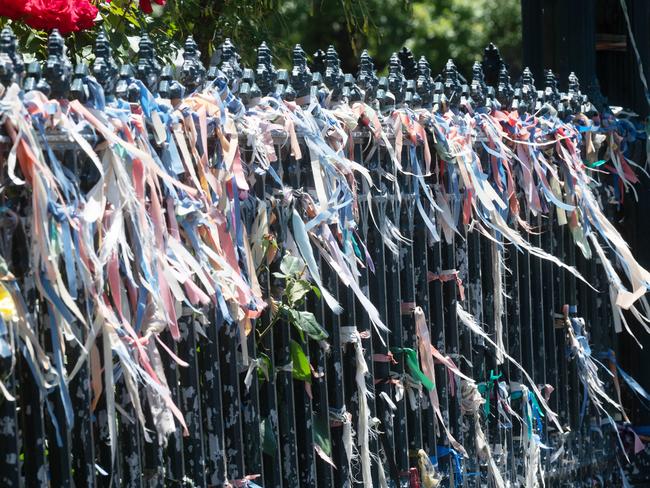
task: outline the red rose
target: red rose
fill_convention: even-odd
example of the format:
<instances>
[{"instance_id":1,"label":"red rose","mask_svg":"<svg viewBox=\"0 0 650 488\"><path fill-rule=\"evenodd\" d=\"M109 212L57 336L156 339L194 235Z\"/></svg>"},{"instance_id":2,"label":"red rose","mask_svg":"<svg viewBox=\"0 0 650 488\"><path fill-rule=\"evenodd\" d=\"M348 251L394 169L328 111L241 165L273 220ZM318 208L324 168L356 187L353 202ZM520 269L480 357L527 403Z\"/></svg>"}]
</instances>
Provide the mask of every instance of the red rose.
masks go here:
<instances>
[{"instance_id":1,"label":"red rose","mask_svg":"<svg viewBox=\"0 0 650 488\"><path fill-rule=\"evenodd\" d=\"M67 0L28 0L25 7L26 16L24 20L31 27L42 30L49 30L57 28L63 33L67 33L73 31L75 27L74 18L74 7L71 1Z\"/></svg>"},{"instance_id":2,"label":"red rose","mask_svg":"<svg viewBox=\"0 0 650 488\"><path fill-rule=\"evenodd\" d=\"M63 34L90 28L93 26L98 10L96 6L90 3L90 0L0 0L0 16L22 21L34 28L49 31L56 28Z\"/></svg>"},{"instance_id":3,"label":"red rose","mask_svg":"<svg viewBox=\"0 0 650 488\"><path fill-rule=\"evenodd\" d=\"M23 0L0 0L0 16L7 17L16 20L23 18L25 14L25 10L26 2Z\"/></svg>"},{"instance_id":4,"label":"red rose","mask_svg":"<svg viewBox=\"0 0 650 488\"><path fill-rule=\"evenodd\" d=\"M152 0L139 0L139 4L140 8L143 12L147 14L151 14L153 11L152 4ZM164 7L166 0L153 0L153 2Z\"/></svg>"},{"instance_id":5,"label":"red rose","mask_svg":"<svg viewBox=\"0 0 650 488\"><path fill-rule=\"evenodd\" d=\"M77 18L76 23L78 30L83 30L92 28L94 24L95 19L98 13L98 8L94 5L88 2L87 0L76 2L76 14Z\"/></svg>"}]
</instances>

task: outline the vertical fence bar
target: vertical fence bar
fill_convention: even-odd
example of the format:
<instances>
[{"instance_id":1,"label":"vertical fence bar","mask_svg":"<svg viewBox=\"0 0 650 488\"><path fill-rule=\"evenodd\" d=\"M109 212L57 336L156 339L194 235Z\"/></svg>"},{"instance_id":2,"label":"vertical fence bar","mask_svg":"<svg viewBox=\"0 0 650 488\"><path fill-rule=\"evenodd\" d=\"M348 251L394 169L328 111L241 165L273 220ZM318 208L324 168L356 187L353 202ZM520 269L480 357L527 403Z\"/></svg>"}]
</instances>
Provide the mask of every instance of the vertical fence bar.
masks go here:
<instances>
[{"instance_id":1,"label":"vertical fence bar","mask_svg":"<svg viewBox=\"0 0 650 488\"><path fill-rule=\"evenodd\" d=\"M542 260L542 277L543 321L544 334L546 375L546 382L554 388L548 403L553 412L558 412L558 393L559 381L557 359L557 349L554 314L555 310L555 283L556 267L547 260ZM548 218L542 221L541 231L541 248L549 254L553 254L553 223L555 219L554 211L549 211ZM548 444L556 447L560 444L559 434L553 423L546 421L545 425ZM548 452L546 456L546 471L549 482L553 483L557 463L550 463L551 456Z\"/></svg>"},{"instance_id":2,"label":"vertical fence bar","mask_svg":"<svg viewBox=\"0 0 650 488\"><path fill-rule=\"evenodd\" d=\"M281 462L279 444L278 411L278 400L276 394L275 354L274 335L270 329L272 317L272 312L269 306L266 312L256 324L261 338L258 334L260 346L257 354L264 354L269 360L269 377L262 384L260 390L260 433L262 452L263 475L261 480L265 487L278 488L282 486L281 475ZM267 202L273 191L273 180L269 175L262 178L257 178L255 186L255 192L259 205L264 203L267 222L271 220L272 210L268 210L270 202ZM262 258L262 266L264 267L258 275L259 284L264 296L275 297L271 289L271 278L268 268L267 257ZM274 172L281 171L279 162L272 163ZM267 238L272 239L273 235Z\"/></svg>"},{"instance_id":3,"label":"vertical fence bar","mask_svg":"<svg viewBox=\"0 0 650 488\"><path fill-rule=\"evenodd\" d=\"M558 401L560 422L563 427L568 426L569 419L568 398L568 373L567 350L565 331L563 322L559 321L555 325L556 353L556 361L558 365L558 385L556 388L556 393ZM557 268L555 275L554 312L557 316L561 316L563 308L566 302L566 294L565 277L566 271L562 268ZM553 233L553 249L554 255L565 262L564 230L565 226L561 226L555 218L552 224ZM558 467L557 474L558 478L566 477L567 464L564 460L568 457L562 456L562 464ZM562 442L569 455L569 447L568 443Z\"/></svg>"},{"instance_id":4,"label":"vertical fence bar","mask_svg":"<svg viewBox=\"0 0 650 488\"><path fill-rule=\"evenodd\" d=\"M492 240L483 236L480 240L480 254L481 276L482 298L482 313L483 323L487 333L494 337L495 333L494 299L493 271L492 260ZM485 370L485 376L479 378L486 386L485 401L491 405L489 413L486 417L487 430L485 431L489 443L494 448L500 443L498 427L498 413L495 408L495 386L491 380L491 376L497 374L495 353L491 348L487 348L483 359Z\"/></svg>"},{"instance_id":5,"label":"vertical fence bar","mask_svg":"<svg viewBox=\"0 0 650 488\"><path fill-rule=\"evenodd\" d=\"M406 244L398 243L397 255L392 252L385 253L386 272L387 324L390 329L390 348L403 348L402 337L402 319L401 308L402 300L400 282L400 257ZM401 446L408 446L407 429L407 397L396 403L397 408L392 419L394 442L393 452L389 454L393 459L400 474L408 470L408 454ZM400 218L400 206L396 195L388 195L385 210L385 216L397 226ZM399 381L404 382L405 363L403 354L396 354L394 359L398 362L391 367L391 373L395 373ZM387 156L384 160L386 171L391 171L391 161Z\"/></svg>"},{"instance_id":6,"label":"vertical fence bar","mask_svg":"<svg viewBox=\"0 0 650 488\"><path fill-rule=\"evenodd\" d=\"M545 305L544 301L542 268L543 264L541 258L530 256L530 284L531 306L531 317L530 321L531 325L534 369L532 377L537 385L544 385L547 383L546 372L546 352L544 322L544 315ZM541 242L542 222L540 214L529 218L532 225L532 231L528 235L529 242L536 247L541 247ZM545 422L541 433L542 441L547 434L547 426L548 422ZM544 450L541 453L541 459L542 467L549 453Z\"/></svg>"},{"instance_id":7,"label":"vertical fence bar","mask_svg":"<svg viewBox=\"0 0 650 488\"><path fill-rule=\"evenodd\" d=\"M218 354L220 350L219 341L219 330L223 326L223 318L218 311L218 306L210 306L207 311L208 321L206 328L206 339L198 355L201 373L201 392L204 410L202 413L204 424L203 430L205 438L206 468L206 481L209 486L213 485L218 486L226 481L225 430L223 414L222 383L220 374L222 357ZM183 438L183 444L187 440Z\"/></svg>"},{"instance_id":8,"label":"vertical fence bar","mask_svg":"<svg viewBox=\"0 0 650 488\"><path fill-rule=\"evenodd\" d=\"M48 476L45 455L45 430L42 409L43 401L40 391L37 386L28 365L21 356L19 362L20 404L21 424L24 458L23 469L26 486L43 487L48 486Z\"/></svg>"},{"instance_id":9,"label":"vertical fence bar","mask_svg":"<svg viewBox=\"0 0 650 488\"><path fill-rule=\"evenodd\" d=\"M355 298L355 311L359 332L363 335L368 334L367 338L362 338L362 345L365 361L369 371L365 378L366 388L373 395L366 399L371 420L377 418L377 411L375 386L373 381L375 377L373 357L374 353L373 338L377 333L373 328L368 315L359 300ZM363 240L365 246L361 251L364 257L374 261L375 255L368 255L368 235L370 227L374 225L370 218L367 200L359 198L360 228L358 232ZM354 152L354 160L368 167L368 162L363 152L363 146L371 135L367 133L353 134ZM370 282L375 279L368 263L368 259L365 259L364 264L360 266L359 286L366 295L370 297ZM378 439L374 436L370 436L369 449L372 457L378 460L379 456ZM356 181L357 189L361 190L361 195L366 195L370 190L364 177L358 176ZM377 461L372 460L371 472L373 485L380 484ZM385 318L385 310L380 313L380 317Z\"/></svg>"},{"instance_id":10,"label":"vertical fence bar","mask_svg":"<svg viewBox=\"0 0 650 488\"><path fill-rule=\"evenodd\" d=\"M431 237L424 221L419 212L415 212L413 240L413 251L415 270L415 302L420 306L427 321L427 327L430 328L431 304L429 293L429 279L430 267L428 252L430 245ZM422 447L428 455L436 455L435 413L425 390L421 404L421 411ZM424 147L418 146L419 161L424 159ZM422 194L419 198L424 198Z\"/></svg>"},{"instance_id":11,"label":"vertical fence bar","mask_svg":"<svg viewBox=\"0 0 650 488\"><path fill-rule=\"evenodd\" d=\"M453 234L449 240L444 242L441 247L442 261L442 271L441 280L445 276L442 286L443 300L443 311L445 319L445 328L444 333L445 341L443 351L453 357L458 357L460 353L458 328L456 307L457 303L457 282L454 276L457 272L456 267L456 239ZM459 389L455 387L456 379L449 376L445 369L448 380L447 388L448 400L447 408L448 416L448 425L453 436L459 443L464 444L464 436L462 428L462 420L460 410L460 402ZM463 473L456 473L455 465L450 454L449 462L450 486L458 486ZM448 179L447 184L448 195L453 195L451 178Z\"/></svg>"},{"instance_id":12,"label":"vertical fence bar","mask_svg":"<svg viewBox=\"0 0 650 488\"><path fill-rule=\"evenodd\" d=\"M414 259L414 219L417 212L415 190L413 177L405 175L401 182L402 196L402 201L399 218L400 231L410 242L400 250L399 268L402 315L402 327L396 340L401 340L404 347L417 351L417 339L413 309L416 304L415 285L415 272L422 266L420 261L416 267ZM406 470L417 462L417 451L422 447L421 408L420 392L423 386L419 384L411 385L413 398L409 396L408 389L404 401L406 408L406 427L408 443L402 445L409 446L406 450ZM414 160L417 156L417 148L409 145L406 149L406 172L414 173ZM411 378L413 373L409 371Z\"/></svg>"},{"instance_id":13,"label":"vertical fence bar","mask_svg":"<svg viewBox=\"0 0 650 488\"><path fill-rule=\"evenodd\" d=\"M468 455L462 465L463 486L470 487L476 486L477 477L475 475L479 469L476 457L477 453L475 439L476 433L474 419L470 416L464 415L460 412L459 427L463 435L463 443ZM456 240L456 267L458 274L458 299L463 302L462 306L472 313L469 305L471 298L469 287L470 280L469 276L470 260L469 254L470 250L469 237L467 230L464 225L459 231L461 237ZM459 339L459 351L458 356L454 358L458 366L465 375L472 377L471 367L473 354L472 347L474 339L472 333L465 327L457 324ZM457 388L458 395L462 395L461 389ZM462 401L462 396L459 396L459 401ZM458 377L456 381L462 381ZM461 285L463 292L461 296Z\"/></svg>"},{"instance_id":14,"label":"vertical fence bar","mask_svg":"<svg viewBox=\"0 0 650 488\"><path fill-rule=\"evenodd\" d=\"M518 271L519 289L520 319L521 327L520 331L521 337L521 343L522 363L523 367L529 374L531 378L535 379L534 347L531 315L532 311L531 302L531 279L530 256L528 252L518 253ZM528 212L526 211L527 222L528 220ZM523 443L523 436L521 440Z\"/></svg>"},{"instance_id":15,"label":"vertical fence bar","mask_svg":"<svg viewBox=\"0 0 650 488\"><path fill-rule=\"evenodd\" d=\"M505 247L504 256L506 270L505 283L508 298L506 302L506 312L508 316L507 326L508 342L508 354L521 365L522 363L522 341L519 276L519 252L514 245L510 244ZM524 426L517 420L513 418L513 444L510 459L509 472L514 483L519 483L524 474L523 453L523 439L522 435ZM509 376L511 394L515 383L521 384L524 380L522 372L510 362L507 367ZM513 407L516 412L516 402L513 401Z\"/></svg>"},{"instance_id":16,"label":"vertical fence bar","mask_svg":"<svg viewBox=\"0 0 650 488\"><path fill-rule=\"evenodd\" d=\"M91 413L91 387L89 373L89 358L86 358L85 363L79 370L76 376L69 382L69 389L75 415L75 422L71 434L71 446L73 446L72 466L73 472L73 481L75 486L95 486L95 443L93 438ZM73 346L67 364L72 365L76 364L80 354L79 348ZM82 345L85 341L85 335L77 330L78 339ZM84 446L84 449L75 449L75 446Z\"/></svg>"},{"instance_id":17,"label":"vertical fence bar","mask_svg":"<svg viewBox=\"0 0 650 488\"><path fill-rule=\"evenodd\" d=\"M10 401L3 397L0 401L0 425L3 427L0 430L0 486L20 486L20 453L19 448L20 430L17 413L17 404L18 398L16 388L15 370L3 379L6 388L17 400ZM7 358L1 362L4 371L9 371L11 366L5 367L11 358Z\"/></svg>"},{"instance_id":18,"label":"vertical fence bar","mask_svg":"<svg viewBox=\"0 0 650 488\"><path fill-rule=\"evenodd\" d=\"M435 347L442 352L446 351L445 332L445 322L442 280L436 279L429 282L429 291L431 306L429 323L431 324L431 336ZM449 425L447 373L443 365L435 364L435 382L440 403L440 409L444 422ZM447 245L440 242L434 242L428 250L429 269L434 275L442 276L444 269L442 262L442 246ZM440 419L434 419L437 430L437 445L449 446L449 443L439 423ZM442 461L438 455L439 469L444 470L445 465L448 471L453 469L449 457Z\"/></svg>"},{"instance_id":19,"label":"vertical fence bar","mask_svg":"<svg viewBox=\"0 0 650 488\"><path fill-rule=\"evenodd\" d=\"M388 274L386 262L391 251L386 249L380 226L383 225L380 216L385 215L387 200L387 189L382 177L383 173L382 163L387 154L385 149L378 147L374 155L370 158L369 165L374 187L368 190L372 192L372 200L370 204L375 220L368 223L368 235L367 246L373 260L375 270L374 275L369 281L369 296L382 318L389 324L390 318L388 312ZM379 443L383 451L383 460L385 459L392 481L396 483L397 474L393 455L394 449L394 439L392 421L393 411L386 398L392 402L392 388L389 382L390 374L390 363L388 359L390 338L388 333L380 333L372 335L372 344L373 350L376 355L373 359L377 414L380 423L379 427L381 431Z\"/></svg>"},{"instance_id":20,"label":"vertical fence bar","mask_svg":"<svg viewBox=\"0 0 650 488\"><path fill-rule=\"evenodd\" d=\"M145 442L142 449L143 453L143 459L141 460L142 468L142 474L146 486L154 488L162 488L165 486L164 471L165 467L164 465L163 452L161 446L155 441L153 442ZM154 418L149 408L145 413L145 428L150 432L155 432ZM120 463L118 462L116 467L117 473L113 478L114 486L120 486L122 473L119 471ZM118 461L121 457L121 454L118 450Z\"/></svg>"},{"instance_id":21,"label":"vertical fence bar","mask_svg":"<svg viewBox=\"0 0 650 488\"><path fill-rule=\"evenodd\" d=\"M330 428L327 367L328 369L328 350L324 343L311 340L308 345L310 362L316 373L312 378L311 423L312 421L311 438L306 440L310 444L304 448L309 449L311 453L314 472L312 478L306 486L329 486L333 484L333 468L325 459L321 459L321 452L331 460L333 455ZM307 309L314 313L319 324L324 325L325 303L311 292L307 299ZM302 180L305 187L310 191L315 187L313 175L308 164L304 161L301 166L302 170ZM320 255L318 257L321 270L323 267ZM330 345L331 337L326 340ZM318 450L319 456L313 455ZM307 473L306 468L303 472Z\"/></svg>"},{"instance_id":22,"label":"vertical fence bar","mask_svg":"<svg viewBox=\"0 0 650 488\"><path fill-rule=\"evenodd\" d=\"M181 402L189 434L183 441L185 468L186 475L196 484L206 484L206 466L203 445L203 426L200 406L201 392L198 365L196 336L197 330L196 318L187 313L179 319L179 326L182 338L177 346L182 359L188 363L188 367L181 369L179 373L181 388ZM237 461L233 460L234 466Z\"/></svg>"},{"instance_id":23,"label":"vertical fence bar","mask_svg":"<svg viewBox=\"0 0 650 488\"><path fill-rule=\"evenodd\" d=\"M50 483L63 488L71 486L71 450L68 427L62 398L61 385L58 385L45 396L46 415L45 430L48 442L47 449L48 466L50 477ZM42 337L44 341L46 351L53 365L56 363L53 341L58 341L58 337L55 336L56 332L53 327L53 317L50 321L53 310L43 301L43 307L39 315Z\"/></svg>"},{"instance_id":24,"label":"vertical fence bar","mask_svg":"<svg viewBox=\"0 0 650 488\"><path fill-rule=\"evenodd\" d=\"M277 394L282 403L278 407L278 420L280 440L280 450L282 473L283 486L298 486L299 482L298 475L298 457L296 435L294 385L293 381L291 347L292 333L291 326L285 319L281 319L275 324L273 332L276 355L276 365L275 369ZM299 178L299 167L294 157L288 154L286 150L279 149L283 173L292 188L298 188ZM285 220L284 225L288 226L289 214L284 214L280 218ZM278 234L281 239L285 239L284 229L280 229ZM277 286L283 287L279 280Z\"/></svg>"},{"instance_id":25,"label":"vertical fence bar","mask_svg":"<svg viewBox=\"0 0 650 488\"><path fill-rule=\"evenodd\" d=\"M581 389L579 388L576 362L573 360L568 363L568 385L569 389L568 402L569 415L571 430L571 434L569 438L571 457L571 479L577 481L577 475L578 460L580 456L579 448L580 434L580 403ZM575 308L577 305L577 298L576 277L570 273L565 273L566 287L566 298L569 309L569 316L574 317L578 314ZM566 264L570 266L575 266L576 260L575 252L576 252L575 246L568 226L564 226L564 242L566 250Z\"/></svg>"},{"instance_id":26,"label":"vertical fence bar","mask_svg":"<svg viewBox=\"0 0 650 488\"><path fill-rule=\"evenodd\" d=\"M478 230L474 229L467 233L468 273L466 292L467 296L467 304L469 311L476 319L478 323L482 323L483 315L483 299L481 273L480 235ZM484 361L486 344L482 337L472 335L472 344L471 367L466 369L477 382L486 377L485 363ZM468 486L473 487L478 487L487 482L485 470L477 458L471 462L472 474L468 479ZM486 420L482 412L478 412L482 430L486 431ZM473 436L471 442L476 451L476 444Z\"/></svg>"},{"instance_id":27,"label":"vertical fence bar","mask_svg":"<svg viewBox=\"0 0 650 488\"><path fill-rule=\"evenodd\" d=\"M334 471L334 486L347 486L349 475L349 468L343 443L343 426L339 417L346 407L344 398L342 368L342 353L340 345L340 325L339 316L335 315L329 308L324 306L324 326L328 333L331 353L327 366L327 383L330 413L330 427L332 446L333 460L338 469ZM322 273L323 284L334 296L338 296L338 282L335 272L328 266L322 266Z\"/></svg>"},{"instance_id":28,"label":"vertical fence bar","mask_svg":"<svg viewBox=\"0 0 650 488\"><path fill-rule=\"evenodd\" d=\"M0 486L21 486L21 426L19 420L19 407L22 394L19 373L19 365L22 355L22 339L14 338L15 343L13 351L9 351L9 355L0 359L0 369L3 373L1 378L7 390L14 400L10 401L4 395L0 396ZM19 256L23 256L22 249L25 244L25 236L22 224L19 217L14 224L12 231L5 232L0 238L0 248L3 256L15 256L17 251ZM11 269L15 276L17 284L22 284L24 277L24 273L28 270L11 259ZM4 143L0 142L0 161L5 165L7 147ZM8 178L3 170L0 174L0 185L5 186L8 182ZM3 335L8 333L8 323L3 319L0 325ZM0 199L0 205L5 206L8 198L1 194ZM8 227L12 224L0 219L0 225Z\"/></svg>"},{"instance_id":29,"label":"vertical fence bar","mask_svg":"<svg viewBox=\"0 0 650 488\"><path fill-rule=\"evenodd\" d=\"M225 456L228 461L227 468L229 479L240 479L244 476L243 443L240 394L239 389L239 333L237 323L223 325L219 332L219 357L224 360L219 362L221 367L222 397L222 414L224 418L224 424Z\"/></svg>"},{"instance_id":30,"label":"vertical fence bar","mask_svg":"<svg viewBox=\"0 0 650 488\"><path fill-rule=\"evenodd\" d=\"M258 320L251 320L251 331L245 331L246 335L244 343L248 353L249 363L244 365L244 372L240 376L240 387L243 425L243 443L244 473L248 475L258 475L257 482L263 484L263 464L262 447L260 433L260 382L258 378L258 370L253 370L249 387L245 385L246 376L252 361L258 360L258 353L256 327L260 325ZM258 209L256 200L257 188L254 188L245 200L240 202L241 216L241 221L245 231L243 238L248 240L252 234L252 228ZM245 141L239 141L243 161L250 162L252 152L246 145ZM252 283L258 269L250 269L246 261L246 269ZM257 176L256 182L264 178ZM206 464L209 463L206 450Z\"/></svg>"},{"instance_id":31,"label":"vertical fence bar","mask_svg":"<svg viewBox=\"0 0 650 488\"><path fill-rule=\"evenodd\" d=\"M117 392L116 399L121 406L123 414L118 416L118 435L120 443L120 451L121 455L119 461L122 465L120 470L121 476L120 482L122 486L130 488L138 488L142 486L142 474L143 470L141 464L142 453L140 444L141 442L141 434L133 406L125 383L122 380L116 387ZM157 444L157 439L153 435L153 442Z\"/></svg>"},{"instance_id":32,"label":"vertical fence bar","mask_svg":"<svg viewBox=\"0 0 650 488\"><path fill-rule=\"evenodd\" d=\"M315 453L313 446L314 432L314 419L311 400L313 396L313 374L310 383L300 380L294 380L294 394L296 418L296 435L298 462L298 473L301 486L307 487L316 486ZM296 178L292 185L296 188L303 188L307 191L313 190L314 185L311 177L311 164L304 158L293 167ZM308 337L304 340L292 331L293 340L299 344L312 368L312 358L310 352ZM309 154L308 148L304 146L300 148L303 154Z\"/></svg>"},{"instance_id":33,"label":"vertical fence bar","mask_svg":"<svg viewBox=\"0 0 650 488\"><path fill-rule=\"evenodd\" d=\"M542 285L542 259L530 256L530 277L531 283L530 287L531 301L531 324L533 340L534 370L533 380L539 385L544 385L546 381L545 349L545 340L543 322L544 309L545 305L543 300ZM533 218L533 231L529 235L529 242L536 247L541 247L541 218L539 215Z\"/></svg>"},{"instance_id":34,"label":"vertical fence bar","mask_svg":"<svg viewBox=\"0 0 650 488\"><path fill-rule=\"evenodd\" d=\"M183 435L182 427L177 423L175 423L175 430L170 436L167 441L167 445L164 451L166 482L171 483L181 483L185 476L184 464ZM180 405L179 378L179 365L174 360L164 360L162 363L166 381L169 388L172 400L176 405ZM174 354L178 355L177 343L172 338L168 329L166 329L160 334L160 338ZM206 405L205 398L202 394L201 400L201 404ZM153 441L158 443L158 438Z\"/></svg>"}]
</instances>

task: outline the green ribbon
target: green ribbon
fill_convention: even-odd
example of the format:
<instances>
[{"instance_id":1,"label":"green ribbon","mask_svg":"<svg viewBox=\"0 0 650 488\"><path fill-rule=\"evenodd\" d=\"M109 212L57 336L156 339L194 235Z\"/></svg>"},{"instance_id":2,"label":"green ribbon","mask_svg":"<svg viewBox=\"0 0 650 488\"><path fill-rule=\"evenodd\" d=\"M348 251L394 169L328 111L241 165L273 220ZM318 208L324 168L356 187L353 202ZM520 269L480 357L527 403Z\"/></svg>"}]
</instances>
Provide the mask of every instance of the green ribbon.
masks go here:
<instances>
[{"instance_id":1,"label":"green ribbon","mask_svg":"<svg viewBox=\"0 0 650 488\"><path fill-rule=\"evenodd\" d=\"M591 163L587 161L583 161L586 166L590 168L596 168L600 166L601 166L607 162L607 160L600 160L592 163Z\"/></svg>"},{"instance_id":2,"label":"green ribbon","mask_svg":"<svg viewBox=\"0 0 650 488\"><path fill-rule=\"evenodd\" d=\"M502 372L497 375L494 374L493 370L490 370L490 378L485 382L477 384L478 392L485 396L484 411L485 415L489 417L491 409L490 400L490 393L493 387L495 382L501 378Z\"/></svg>"},{"instance_id":3,"label":"green ribbon","mask_svg":"<svg viewBox=\"0 0 650 488\"><path fill-rule=\"evenodd\" d=\"M434 389L435 385L422 371L419 366L418 356L416 350L409 348L391 348L391 352L395 354L403 353L405 356L406 363L412 376L423 385L426 389L430 391Z\"/></svg>"}]
</instances>

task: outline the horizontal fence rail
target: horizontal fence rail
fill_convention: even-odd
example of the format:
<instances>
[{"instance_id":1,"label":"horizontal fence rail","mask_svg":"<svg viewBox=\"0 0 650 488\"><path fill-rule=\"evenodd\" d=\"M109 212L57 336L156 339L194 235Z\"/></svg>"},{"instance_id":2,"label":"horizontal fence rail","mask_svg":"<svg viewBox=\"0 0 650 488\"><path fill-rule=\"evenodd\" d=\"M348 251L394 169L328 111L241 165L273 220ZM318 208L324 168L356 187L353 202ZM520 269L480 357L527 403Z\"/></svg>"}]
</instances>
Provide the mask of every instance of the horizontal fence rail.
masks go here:
<instances>
[{"instance_id":1,"label":"horizontal fence rail","mask_svg":"<svg viewBox=\"0 0 650 488\"><path fill-rule=\"evenodd\" d=\"M50 36L48 61L24 66L10 29L0 33L1 133L0 340L0 486L191 486L338 487L623 486L632 464L644 465L633 428L621 405L620 387L636 389L628 376L616 371L617 334L648 313L644 295L650 276L636 261L612 223L613 209L638 181L628 157L638 146L634 124L593 108L573 75L564 94L550 71L539 91L527 69L514 87L495 46L489 46L467 82L450 62L435 80L427 63L405 49L391 58L388 76L378 78L368 53L363 53L356 77L341 72L335 50L315 53L311 67L297 45L292 71L274 69L270 48L260 45L256 70L241 68L235 48L226 40L209 70L202 66L193 40L186 42L183 67L159 69L151 41L143 34L137 65L116 66L104 34L98 37L93 67L70 65L58 32Z\"/></svg>"}]
</instances>

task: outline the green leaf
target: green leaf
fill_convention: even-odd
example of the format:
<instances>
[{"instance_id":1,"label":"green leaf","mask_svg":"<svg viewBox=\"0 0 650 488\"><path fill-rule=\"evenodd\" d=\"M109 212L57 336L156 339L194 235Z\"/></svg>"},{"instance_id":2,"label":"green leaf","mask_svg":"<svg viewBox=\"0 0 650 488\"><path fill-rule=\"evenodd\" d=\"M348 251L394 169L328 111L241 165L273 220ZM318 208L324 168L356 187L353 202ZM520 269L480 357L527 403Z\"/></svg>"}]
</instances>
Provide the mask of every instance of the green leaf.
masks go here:
<instances>
[{"instance_id":1,"label":"green leaf","mask_svg":"<svg viewBox=\"0 0 650 488\"><path fill-rule=\"evenodd\" d=\"M273 431L271 422L268 417L264 418L260 424L260 436L262 445L262 449L264 453L272 457L275 457L277 448L277 444L275 436Z\"/></svg>"},{"instance_id":2,"label":"green leaf","mask_svg":"<svg viewBox=\"0 0 650 488\"><path fill-rule=\"evenodd\" d=\"M272 365L269 357L265 353L259 352L258 357L262 362L257 370L258 378L260 382L269 379L272 369Z\"/></svg>"},{"instance_id":3,"label":"green leaf","mask_svg":"<svg viewBox=\"0 0 650 488\"><path fill-rule=\"evenodd\" d=\"M308 334L308 336L315 340L323 340L328 338L328 334L320 325L317 321L313 313L305 311L298 311L292 310L290 314L293 325L302 331Z\"/></svg>"},{"instance_id":4,"label":"green leaf","mask_svg":"<svg viewBox=\"0 0 650 488\"><path fill-rule=\"evenodd\" d=\"M317 286L313 285L312 287L312 291L314 292L316 296L319 300L322 298L322 294L320 289Z\"/></svg>"},{"instance_id":5,"label":"green leaf","mask_svg":"<svg viewBox=\"0 0 650 488\"><path fill-rule=\"evenodd\" d=\"M315 442L319 445L326 455L331 457L331 453L332 449L330 437L329 439L328 434L328 424L329 418L325 415L319 415L314 418L313 429L313 438Z\"/></svg>"},{"instance_id":6,"label":"green leaf","mask_svg":"<svg viewBox=\"0 0 650 488\"><path fill-rule=\"evenodd\" d=\"M293 367L292 376L293 374L294 379L304 381L311 383L311 371L308 359L305 354L301 346L295 341L291 339L290 346L290 350Z\"/></svg>"},{"instance_id":7,"label":"green leaf","mask_svg":"<svg viewBox=\"0 0 650 488\"><path fill-rule=\"evenodd\" d=\"M310 283L304 280L299 280L295 281L291 281L287 286L285 293L290 304L295 304L299 302L312 288Z\"/></svg>"},{"instance_id":8,"label":"green leaf","mask_svg":"<svg viewBox=\"0 0 650 488\"><path fill-rule=\"evenodd\" d=\"M301 258L289 255L286 255L282 260L280 267L281 272L288 276L298 275L302 273L305 267L305 263Z\"/></svg>"}]
</instances>

